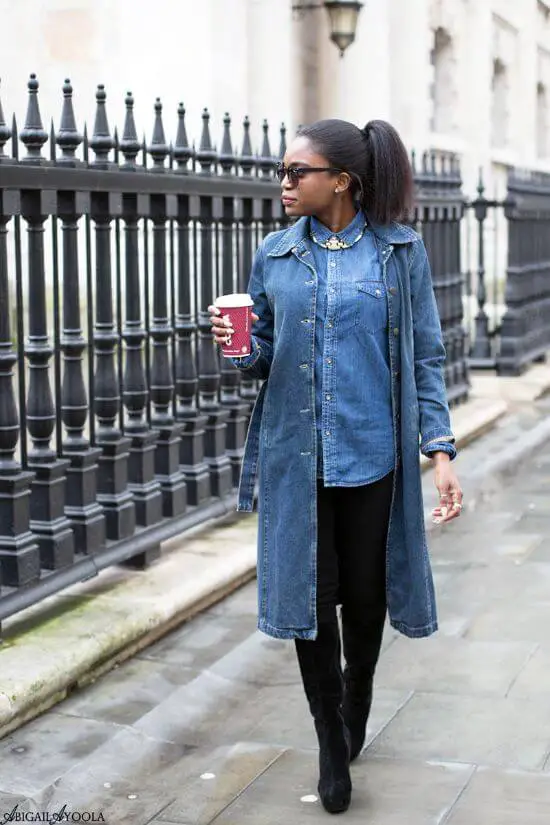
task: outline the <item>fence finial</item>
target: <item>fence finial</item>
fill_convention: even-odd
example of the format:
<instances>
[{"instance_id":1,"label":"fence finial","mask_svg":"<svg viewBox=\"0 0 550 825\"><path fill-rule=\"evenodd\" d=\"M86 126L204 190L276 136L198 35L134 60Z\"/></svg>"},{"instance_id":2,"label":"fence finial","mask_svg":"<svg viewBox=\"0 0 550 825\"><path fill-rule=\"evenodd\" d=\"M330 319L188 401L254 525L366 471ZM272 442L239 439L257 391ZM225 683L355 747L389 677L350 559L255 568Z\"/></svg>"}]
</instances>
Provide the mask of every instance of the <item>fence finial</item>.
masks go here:
<instances>
[{"instance_id":1,"label":"fence finial","mask_svg":"<svg viewBox=\"0 0 550 825\"><path fill-rule=\"evenodd\" d=\"M149 153L153 159L153 170L157 172L165 169L165 162L170 150L166 140L162 117L162 104L160 98L157 98L154 105L155 119L151 143L149 147Z\"/></svg>"},{"instance_id":2,"label":"fence finial","mask_svg":"<svg viewBox=\"0 0 550 825\"><path fill-rule=\"evenodd\" d=\"M269 139L269 125L267 120L264 120L262 125L263 135L263 141L261 155L258 162L262 173L262 177L269 178L273 175L274 165L274 159L272 156Z\"/></svg>"},{"instance_id":3,"label":"fence finial","mask_svg":"<svg viewBox=\"0 0 550 825\"><path fill-rule=\"evenodd\" d=\"M252 150L250 135L250 121L248 116L245 116L243 123L244 134L240 161L240 165L244 175L248 177L250 176L255 165L255 161Z\"/></svg>"},{"instance_id":4,"label":"fence finial","mask_svg":"<svg viewBox=\"0 0 550 825\"><path fill-rule=\"evenodd\" d=\"M177 171L184 173L188 173L188 163L193 154L191 147L189 145L185 122L186 111L183 102L180 102L178 109L178 125L176 139L173 153L177 164Z\"/></svg>"},{"instance_id":5,"label":"fence finial","mask_svg":"<svg viewBox=\"0 0 550 825\"><path fill-rule=\"evenodd\" d=\"M134 99L132 92L128 91L125 100L126 112L122 138L119 145L125 161L121 168L128 170L137 170L137 165L136 160L141 148L141 144L138 138L133 109L134 107Z\"/></svg>"},{"instance_id":6,"label":"fence finial","mask_svg":"<svg viewBox=\"0 0 550 825\"><path fill-rule=\"evenodd\" d=\"M219 157L220 164L225 174L231 174L234 172L235 158L230 134L231 120L229 113L226 113L223 120L224 126L222 145Z\"/></svg>"},{"instance_id":7,"label":"fence finial","mask_svg":"<svg viewBox=\"0 0 550 825\"><path fill-rule=\"evenodd\" d=\"M104 84L99 84L96 93L96 100L97 104L93 135L89 143L96 157L92 164L94 166L101 166L105 168L111 165L109 158L110 151L114 148L114 140L110 134L106 109L106 94Z\"/></svg>"},{"instance_id":8,"label":"fence finial","mask_svg":"<svg viewBox=\"0 0 550 825\"><path fill-rule=\"evenodd\" d=\"M82 136L78 131L74 111L72 98L73 92L73 88L69 79L66 79L63 86L63 103L60 126L56 139L57 145L61 148L62 154L58 161L60 163L74 166L81 162L76 159L76 151L83 140Z\"/></svg>"},{"instance_id":9,"label":"fence finial","mask_svg":"<svg viewBox=\"0 0 550 825\"><path fill-rule=\"evenodd\" d=\"M201 166L201 173L207 175L212 174L212 166L216 158L216 153L212 145L209 126L210 118L210 114L207 108L204 108L202 116L203 124L202 134L199 149L196 156Z\"/></svg>"},{"instance_id":10,"label":"fence finial","mask_svg":"<svg viewBox=\"0 0 550 825\"><path fill-rule=\"evenodd\" d=\"M39 84L35 74L31 74L28 83L29 97L24 129L20 133L21 142L27 147L27 154L21 161L38 164L45 163L46 161L41 152L43 145L47 142L48 138L47 132L44 129L41 117L38 100L38 92Z\"/></svg>"},{"instance_id":11,"label":"fence finial","mask_svg":"<svg viewBox=\"0 0 550 825\"><path fill-rule=\"evenodd\" d=\"M286 135L287 130L284 121L280 128L280 138L279 155L279 159L282 161L287 150Z\"/></svg>"}]
</instances>

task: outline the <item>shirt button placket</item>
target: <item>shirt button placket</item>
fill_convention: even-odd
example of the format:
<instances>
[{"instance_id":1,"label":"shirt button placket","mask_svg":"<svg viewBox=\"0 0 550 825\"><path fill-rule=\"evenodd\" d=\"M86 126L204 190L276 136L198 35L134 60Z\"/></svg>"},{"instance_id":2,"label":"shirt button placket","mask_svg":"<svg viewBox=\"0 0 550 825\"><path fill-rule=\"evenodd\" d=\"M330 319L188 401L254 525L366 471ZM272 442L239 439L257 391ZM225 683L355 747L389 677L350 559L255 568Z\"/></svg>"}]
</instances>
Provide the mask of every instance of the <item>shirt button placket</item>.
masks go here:
<instances>
[{"instance_id":1,"label":"shirt button placket","mask_svg":"<svg viewBox=\"0 0 550 825\"><path fill-rule=\"evenodd\" d=\"M327 329L326 340L327 345L326 356L326 363L332 367L333 360L332 356L333 352L335 337L332 331L334 330L334 323L332 319L336 308L337 296L336 280L337 262L337 253L329 251L328 256L327 278L328 284L327 309L327 321L326 325ZM328 374L326 384L324 387L324 402L325 414L324 419L325 427L324 431L326 436L329 440L333 431L334 419L333 394L334 376L334 372L332 368ZM329 443L326 452L329 463L331 459L331 450Z\"/></svg>"}]
</instances>

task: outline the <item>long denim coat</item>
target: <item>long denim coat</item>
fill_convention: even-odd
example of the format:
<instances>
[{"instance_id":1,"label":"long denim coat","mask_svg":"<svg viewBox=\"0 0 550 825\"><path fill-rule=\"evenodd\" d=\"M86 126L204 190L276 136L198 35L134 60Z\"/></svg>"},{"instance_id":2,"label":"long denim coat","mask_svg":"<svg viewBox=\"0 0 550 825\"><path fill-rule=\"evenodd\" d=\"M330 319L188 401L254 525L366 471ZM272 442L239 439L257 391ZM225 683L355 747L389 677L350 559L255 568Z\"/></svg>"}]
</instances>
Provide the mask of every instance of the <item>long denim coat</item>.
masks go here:
<instances>
[{"instance_id":1,"label":"long denim coat","mask_svg":"<svg viewBox=\"0 0 550 825\"><path fill-rule=\"evenodd\" d=\"M252 511L255 484L258 479L258 628L275 638L317 638L316 595L317 502L316 497L317 445L314 394L314 327L317 281L308 233L308 219L304 217L288 229L267 235L256 254L249 287L259 321L253 327L254 350L250 358L233 363L252 377L263 379L250 423L240 479L238 511ZM438 314L425 247L416 232L400 224L370 225L376 239L387 295L389 322L388 327L396 466L386 558L386 587L390 624L408 637L426 637L438 629L433 584L425 533L419 450L428 451L431 443L443 440L453 442L442 369L445 356ZM345 388L340 389L337 403L346 404ZM368 534L364 546L368 553Z\"/></svg>"}]
</instances>

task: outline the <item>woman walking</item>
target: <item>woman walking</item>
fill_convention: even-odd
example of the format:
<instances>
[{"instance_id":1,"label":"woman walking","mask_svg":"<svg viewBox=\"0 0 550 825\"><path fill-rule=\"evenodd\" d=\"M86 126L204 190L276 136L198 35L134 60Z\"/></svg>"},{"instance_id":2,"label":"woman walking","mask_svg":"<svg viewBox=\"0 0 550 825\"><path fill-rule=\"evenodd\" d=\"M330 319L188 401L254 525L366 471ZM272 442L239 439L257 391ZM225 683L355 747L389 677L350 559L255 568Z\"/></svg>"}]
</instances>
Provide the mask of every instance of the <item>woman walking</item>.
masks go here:
<instances>
[{"instance_id":1,"label":"woman walking","mask_svg":"<svg viewBox=\"0 0 550 825\"><path fill-rule=\"evenodd\" d=\"M386 612L393 627L408 637L426 637L437 630L433 585L425 536L419 450L431 457L440 501L433 520L446 522L460 515L463 495L450 461L456 456L443 378L444 348L425 246L414 230L397 222L405 217L412 201L413 180L407 153L396 131L384 121L371 121L363 130L345 121L324 120L300 129L277 170L285 213L298 222L266 237L256 254L248 289L254 301L253 352L233 364L248 375L263 380L249 427L239 493L239 510L251 511L257 471L259 480L258 599L260 630L274 637L295 640L300 672L319 741L319 795L327 812L345 812L352 798L349 765L363 748ZM210 306L214 337L219 345L233 332ZM336 616L341 604L342 639ZM341 670L341 641L346 668Z\"/></svg>"}]
</instances>

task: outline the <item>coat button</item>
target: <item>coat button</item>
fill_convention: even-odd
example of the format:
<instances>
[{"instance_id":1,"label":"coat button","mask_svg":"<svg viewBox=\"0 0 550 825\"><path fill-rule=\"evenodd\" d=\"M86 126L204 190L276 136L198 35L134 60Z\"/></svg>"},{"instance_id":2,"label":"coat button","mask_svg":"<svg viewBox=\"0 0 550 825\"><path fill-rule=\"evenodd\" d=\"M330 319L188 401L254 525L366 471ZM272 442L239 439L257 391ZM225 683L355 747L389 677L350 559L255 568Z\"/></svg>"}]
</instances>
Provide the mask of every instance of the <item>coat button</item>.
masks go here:
<instances>
[{"instance_id":1,"label":"coat button","mask_svg":"<svg viewBox=\"0 0 550 825\"><path fill-rule=\"evenodd\" d=\"M393 333L396 338L399 334L399 330L396 326L393 330Z\"/></svg>"},{"instance_id":2,"label":"coat button","mask_svg":"<svg viewBox=\"0 0 550 825\"><path fill-rule=\"evenodd\" d=\"M390 295L395 296L397 293L397 289L394 287L390 287L389 290Z\"/></svg>"}]
</instances>

